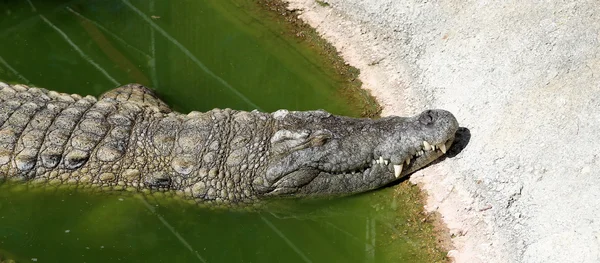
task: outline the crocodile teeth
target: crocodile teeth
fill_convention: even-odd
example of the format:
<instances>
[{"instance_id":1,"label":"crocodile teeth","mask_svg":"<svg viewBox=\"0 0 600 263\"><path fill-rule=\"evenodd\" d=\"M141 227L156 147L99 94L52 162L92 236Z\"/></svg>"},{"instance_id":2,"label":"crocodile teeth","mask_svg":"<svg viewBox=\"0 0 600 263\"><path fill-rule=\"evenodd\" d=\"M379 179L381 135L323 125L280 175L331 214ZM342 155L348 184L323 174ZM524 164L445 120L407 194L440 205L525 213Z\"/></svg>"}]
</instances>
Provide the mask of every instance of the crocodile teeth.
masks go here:
<instances>
[{"instance_id":1,"label":"crocodile teeth","mask_svg":"<svg viewBox=\"0 0 600 263\"><path fill-rule=\"evenodd\" d=\"M384 165L388 165L389 161L388 160L384 160Z\"/></svg>"},{"instance_id":2,"label":"crocodile teeth","mask_svg":"<svg viewBox=\"0 0 600 263\"><path fill-rule=\"evenodd\" d=\"M401 164L399 165L394 165L394 174L397 179L400 175L402 171L403 167L403 165Z\"/></svg>"},{"instance_id":3,"label":"crocodile teeth","mask_svg":"<svg viewBox=\"0 0 600 263\"><path fill-rule=\"evenodd\" d=\"M405 162L406 165L409 165L410 163L411 158L410 157L406 159Z\"/></svg>"},{"instance_id":4,"label":"crocodile teeth","mask_svg":"<svg viewBox=\"0 0 600 263\"><path fill-rule=\"evenodd\" d=\"M435 146L437 145L431 145L433 151L435 151L437 147Z\"/></svg>"},{"instance_id":5,"label":"crocodile teeth","mask_svg":"<svg viewBox=\"0 0 600 263\"><path fill-rule=\"evenodd\" d=\"M378 162L378 164L383 164L384 162L384 160L382 156L380 156Z\"/></svg>"},{"instance_id":6,"label":"crocodile teeth","mask_svg":"<svg viewBox=\"0 0 600 263\"><path fill-rule=\"evenodd\" d=\"M445 154L447 150L446 147L447 146L443 143L440 143L442 144L438 144L440 145L438 146L441 151Z\"/></svg>"},{"instance_id":7,"label":"crocodile teeth","mask_svg":"<svg viewBox=\"0 0 600 263\"><path fill-rule=\"evenodd\" d=\"M432 151L432 148L430 144L426 141L423 141L424 150L430 151L431 149Z\"/></svg>"}]
</instances>

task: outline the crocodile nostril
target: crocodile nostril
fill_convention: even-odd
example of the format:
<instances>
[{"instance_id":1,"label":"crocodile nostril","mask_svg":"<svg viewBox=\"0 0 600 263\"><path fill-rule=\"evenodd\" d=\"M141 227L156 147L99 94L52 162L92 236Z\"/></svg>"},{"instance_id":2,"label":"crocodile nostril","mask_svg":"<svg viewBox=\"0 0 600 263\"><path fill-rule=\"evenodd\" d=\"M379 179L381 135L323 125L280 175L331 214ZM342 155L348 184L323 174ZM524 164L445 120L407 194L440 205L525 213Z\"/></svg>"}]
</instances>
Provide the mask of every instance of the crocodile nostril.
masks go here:
<instances>
[{"instance_id":1,"label":"crocodile nostril","mask_svg":"<svg viewBox=\"0 0 600 263\"><path fill-rule=\"evenodd\" d=\"M431 111L432 110L428 110L426 111L425 111L420 115L419 120L422 124L427 125L429 125L433 123L435 118L434 117L435 112Z\"/></svg>"}]
</instances>

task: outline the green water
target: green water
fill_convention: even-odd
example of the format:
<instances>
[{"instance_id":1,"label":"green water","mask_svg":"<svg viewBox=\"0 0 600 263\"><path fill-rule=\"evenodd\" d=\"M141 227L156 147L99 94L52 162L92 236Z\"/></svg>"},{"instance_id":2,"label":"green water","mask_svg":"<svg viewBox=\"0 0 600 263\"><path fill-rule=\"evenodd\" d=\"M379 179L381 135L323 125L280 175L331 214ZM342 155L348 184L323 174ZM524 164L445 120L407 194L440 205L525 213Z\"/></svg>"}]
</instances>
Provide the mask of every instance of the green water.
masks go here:
<instances>
[{"instance_id":1,"label":"green water","mask_svg":"<svg viewBox=\"0 0 600 263\"><path fill-rule=\"evenodd\" d=\"M175 109L183 112L219 108L272 111L282 108L301 110L322 108L337 114L356 115L358 110L347 106L337 90L342 80L326 73L317 57L305 46L282 36L281 30L258 12L252 0L104 1L31 1L0 1L0 68L0 80L29 84L64 92L97 95L121 84L136 82L155 88L160 97ZM0 184L0 255L21 262L340 262L367 262L412 261L419 257L421 245L402 233L407 219L391 188L347 198L306 202L285 201L260 212L216 211L160 197L125 194L104 194L73 190L25 189L22 185Z\"/></svg>"}]
</instances>

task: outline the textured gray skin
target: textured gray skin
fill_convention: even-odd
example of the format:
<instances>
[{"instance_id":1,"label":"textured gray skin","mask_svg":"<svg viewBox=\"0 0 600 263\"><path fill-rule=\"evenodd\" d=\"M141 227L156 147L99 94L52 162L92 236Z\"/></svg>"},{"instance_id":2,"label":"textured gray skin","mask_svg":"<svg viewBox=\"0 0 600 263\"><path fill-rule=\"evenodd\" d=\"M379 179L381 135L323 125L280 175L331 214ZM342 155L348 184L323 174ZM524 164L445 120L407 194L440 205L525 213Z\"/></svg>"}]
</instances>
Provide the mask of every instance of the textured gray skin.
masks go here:
<instances>
[{"instance_id":1,"label":"textured gray skin","mask_svg":"<svg viewBox=\"0 0 600 263\"><path fill-rule=\"evenodd\" d=\"M246 112L227 109L215 109L205 113L193 112L186 115L174 112L148 89L138 84L130 84L107 92L98 99L90 96L69 95L21 85L10 85L0 82L0 175L10 180L84 186L98 186L111 189L169 191L199 202L222 203L247 203L274 196L318 196L345 195L367 191L384 186L428 164L443 154L439 149L420 152L424 147L423 140L435 145L451 146L458 124L453 115L444 110L430 110L412 118L390 117L374 120L335 116L323 111L291 112L281 110L274 113ZM402 173L395 177L393 165L404 163L408 158L411 164L405 164Z\"/></svg>"}]
</instances>

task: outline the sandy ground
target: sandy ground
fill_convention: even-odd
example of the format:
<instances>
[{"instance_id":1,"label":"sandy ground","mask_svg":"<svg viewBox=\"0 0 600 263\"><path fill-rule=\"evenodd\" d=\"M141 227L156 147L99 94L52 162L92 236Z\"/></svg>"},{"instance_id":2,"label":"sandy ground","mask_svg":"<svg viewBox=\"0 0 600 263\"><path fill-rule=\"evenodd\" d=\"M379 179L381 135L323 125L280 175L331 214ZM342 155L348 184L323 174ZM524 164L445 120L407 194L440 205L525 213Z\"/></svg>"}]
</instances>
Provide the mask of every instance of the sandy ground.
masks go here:
<instances>
[{"instance_id":1,"label":"sandy ground","mask_svg":"<svg viewBox=\"0 0 600 263\"><path fill-rule=\"evenodd\" d=\"M442 108L452 111L471 136L468 145L457 155L412 175L411 181L421 184L430 196L427 209L439 211L450 230L455 249L448 254L457 262L600 262L600 121L600 5L595 1L422 1L386 0L325 0L326 7L313 0L289 0L291 9L299 10L300 16L334 44L350 64L360 69L363 83L384 106L383 115L413 115L427 108Z\"/></svg>"}]
</instances>

